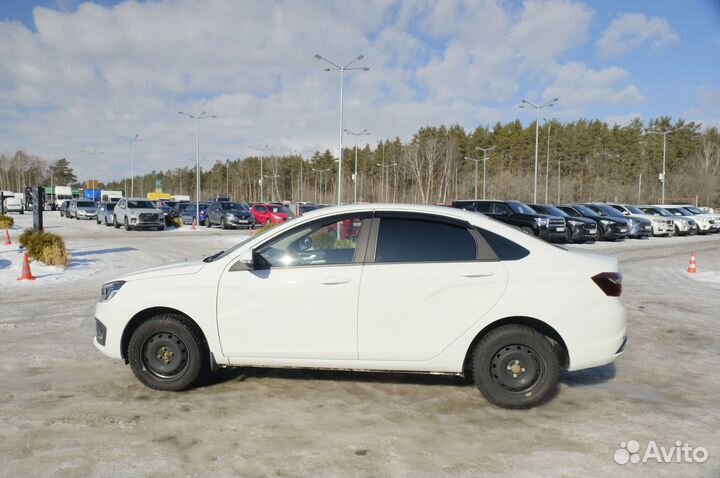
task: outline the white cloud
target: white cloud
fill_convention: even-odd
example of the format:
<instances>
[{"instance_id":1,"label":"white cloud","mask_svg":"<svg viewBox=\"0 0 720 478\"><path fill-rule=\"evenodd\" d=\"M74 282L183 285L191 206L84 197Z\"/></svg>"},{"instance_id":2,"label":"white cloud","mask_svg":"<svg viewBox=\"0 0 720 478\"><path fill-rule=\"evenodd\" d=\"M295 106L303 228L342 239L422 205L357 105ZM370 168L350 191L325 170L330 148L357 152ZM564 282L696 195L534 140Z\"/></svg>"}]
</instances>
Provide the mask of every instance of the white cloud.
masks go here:
<instances>
[{"instance_id":1,"label":"white cloud","mask_svg":"<svg viewBox=\"0 0 720 478\"><path fill-rule=\"evenodd\" d=\"M472 0L258 2L249 0L164 0L149 2L128 1L109 7L70 1L65 9L34 8L35 32L18 23L0 20L0 142L8 153L21 148L48 158L69 157L82 179L89 175L90 158L81 156L80 150L95 149L106 152L98 166L101 179L115 178L128 172L130 146L121 136L141 135L136 152L136 173L187 165L194 153L195 125L176 111L207 111L220 117L201 122L201 155L209 159L244 157L254 152L248 146L270 144L276 154L311 148L335 150L338 130L338 72L323 72L324 65L313 58L315 52L342 64L362 52L370 72L352 71L345 78L345 126L355 130L370 129L370 141L384 137L409 137L419 126L458 123L468 127L516 118L515 97L527 84L550 85L542 95L561 95L561 108L588 108L595 103L632 104L643 98L623 69L594 70L580 63L568 63L566 57L587 41L592 11L581 2L529 0L516 10L502 1Z\"/></svg>"},{"instance_id":2,"label":"white cloud","mask_svg":"<svg viewBox=\"0 0 720 478\"><path fill-rule=\"evenodd\" d=\"M657 48L667 44L679 42L679 37L671 28L666 19L657 17L648 18L644 14L634 13L632 14L624 14L614 19L608 28L597 42L600 55L605 58L620 55L636 48L646 43L650 43L653 48Z\"/></svg>"},{"instance_id":3,"label":"white cloud","mask_svg":"<svg viewBox=\"0 0 720 478\"><path fill-rule=\"evenodd\" d=\"M612 127L614 125L623 126L627 126L636 119L642 120L642 115L638 112L631 113L616 115L611 115L606 118L606 122Z\"/></svg>"}]
</instances>

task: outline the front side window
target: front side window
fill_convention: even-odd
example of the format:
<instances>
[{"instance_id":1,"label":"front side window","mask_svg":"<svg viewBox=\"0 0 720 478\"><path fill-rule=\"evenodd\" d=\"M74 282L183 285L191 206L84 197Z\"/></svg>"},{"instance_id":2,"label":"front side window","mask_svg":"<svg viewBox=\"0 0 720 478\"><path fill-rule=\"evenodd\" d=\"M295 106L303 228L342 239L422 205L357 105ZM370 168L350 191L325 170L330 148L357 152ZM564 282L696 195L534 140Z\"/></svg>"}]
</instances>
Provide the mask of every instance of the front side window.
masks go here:
<instances>
[{"instance_id":1,"label":"front side window","mask_svg":"<svg viewBox=\"0 0 720 478\"><path fill-rule=\"evenodd\" d=\"M427 219L398 218L382 218L379 228L375 258L375 263L402 262L440 262L473 261L477 259L477 245L474 237L464 226Z\"/></svg>"},{"instance_id":2,"label":"front side window","mask_svg":"<svg viewBox=\"0 0 720 478\"><path fill-rule=\"evenodd\" d=\"M495 205L494 212L497 214L505 214L509 215L511 213L511 209L505 204L501 203L496 203Z\"/></svg>"},{"instance_id":3,"label":"front side window","mask_svg":"<svg viewBox=\"0 0 720 478\"><path fill-rule=\"evenodd\" d=\"M326 218L294 228L281 236L272 240L269 244L264 244L257 250L257 254L272 267L350 264L354 262L357 248L358 238L363 227L367 227L369 214L355 214Z\"/></svg>"}]
</instances>

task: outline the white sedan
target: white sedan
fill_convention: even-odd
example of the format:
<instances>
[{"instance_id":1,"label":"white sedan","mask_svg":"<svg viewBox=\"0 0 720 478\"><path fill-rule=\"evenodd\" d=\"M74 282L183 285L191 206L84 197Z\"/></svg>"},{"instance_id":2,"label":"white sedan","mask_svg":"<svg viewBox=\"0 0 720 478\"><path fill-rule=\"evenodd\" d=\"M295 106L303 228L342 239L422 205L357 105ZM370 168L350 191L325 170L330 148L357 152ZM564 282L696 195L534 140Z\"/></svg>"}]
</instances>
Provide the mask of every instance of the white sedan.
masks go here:
<instances>
[{"instance_id":1,"label":"white sedan","mask_svg":"<svg viewBox=\"0 0 720 478\"><path fill-rule=\"evenodd\" d=\"M145 270L105 284L96 307L96 347L109 357L125 360L141 383L158 390L177 391L192 387L207 371L226 366L285 367L435 373L472 376L478 388L491 403L507 408L529 408L550 398L556 389L561 367L571 371L609 364L623 351L626 343L626 312L619 298L623 284L616 258L570 251L535 238L478 213L436 206L367 204L319 209L196 263L184 263Z\"/></svg>"}]
</instances>

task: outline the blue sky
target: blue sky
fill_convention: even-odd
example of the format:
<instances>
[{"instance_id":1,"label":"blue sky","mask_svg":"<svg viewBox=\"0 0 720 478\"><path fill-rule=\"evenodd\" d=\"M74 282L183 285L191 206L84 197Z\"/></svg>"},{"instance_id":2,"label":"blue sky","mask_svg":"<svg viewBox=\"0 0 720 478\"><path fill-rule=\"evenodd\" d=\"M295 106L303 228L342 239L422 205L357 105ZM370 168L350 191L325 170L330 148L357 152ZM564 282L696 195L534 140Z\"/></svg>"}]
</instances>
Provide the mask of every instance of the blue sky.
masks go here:
<instances>
[{"instance_id":1,"label":"blue sky","mask_svg":"<svg viewBox=\"0 0 720 478\"><path fill-rule=\"evenodd\" d=\"M127 174L128 137L139 133L137 173L186 165L194 153L194 125L176 111L210 112L219 118L202 122L202 155L210 161L251 155L250 146L269 144L275 154L337 147L338 130L338 74L321 71L324 66L312 57L316 52L343 64L362 53L369 72L353 72L345 78L345 127L354 130L370 129L370 141L397 136L406 139L421 126L458 123L467 128L519 119L528 124L535 116L516 107L523 98L537 103L559 96L559 104L542 114L566 121L589 117L622 124L637 116L645 120L663 115L703 122L707 126L720 126L720 66L720 2L714 0L576 1L554 0L500 1L421 0L313 1L166 0L149 2L50 0L39 1L1 0L0 5L0 152L11 153L20 148L47 159L69 157L82 178L92 174L80 150L96 149L106 152L95 174L104 180Z\"/></svg>"}]
</instances>

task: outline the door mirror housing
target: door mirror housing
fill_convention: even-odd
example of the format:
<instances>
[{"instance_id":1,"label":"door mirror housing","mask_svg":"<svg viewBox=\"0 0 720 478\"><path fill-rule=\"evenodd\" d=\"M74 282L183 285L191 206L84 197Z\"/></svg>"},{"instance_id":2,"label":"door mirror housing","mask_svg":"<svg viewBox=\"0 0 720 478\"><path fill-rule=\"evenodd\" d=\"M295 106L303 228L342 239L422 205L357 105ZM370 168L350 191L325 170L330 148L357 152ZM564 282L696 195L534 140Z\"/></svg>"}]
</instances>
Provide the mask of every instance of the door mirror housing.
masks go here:
<instances>
[{"instance_id":1,"label":"door mirror housing","mask_svg":"<svg viewBox=\"0 0 720 478\"><path fill-rule=\"evenodd\" d=\"M237 258L229 270L230 272L241 271L250 271L255 270L255 255L253 250L247 250Z\"/></svg>"}]
</instances>

